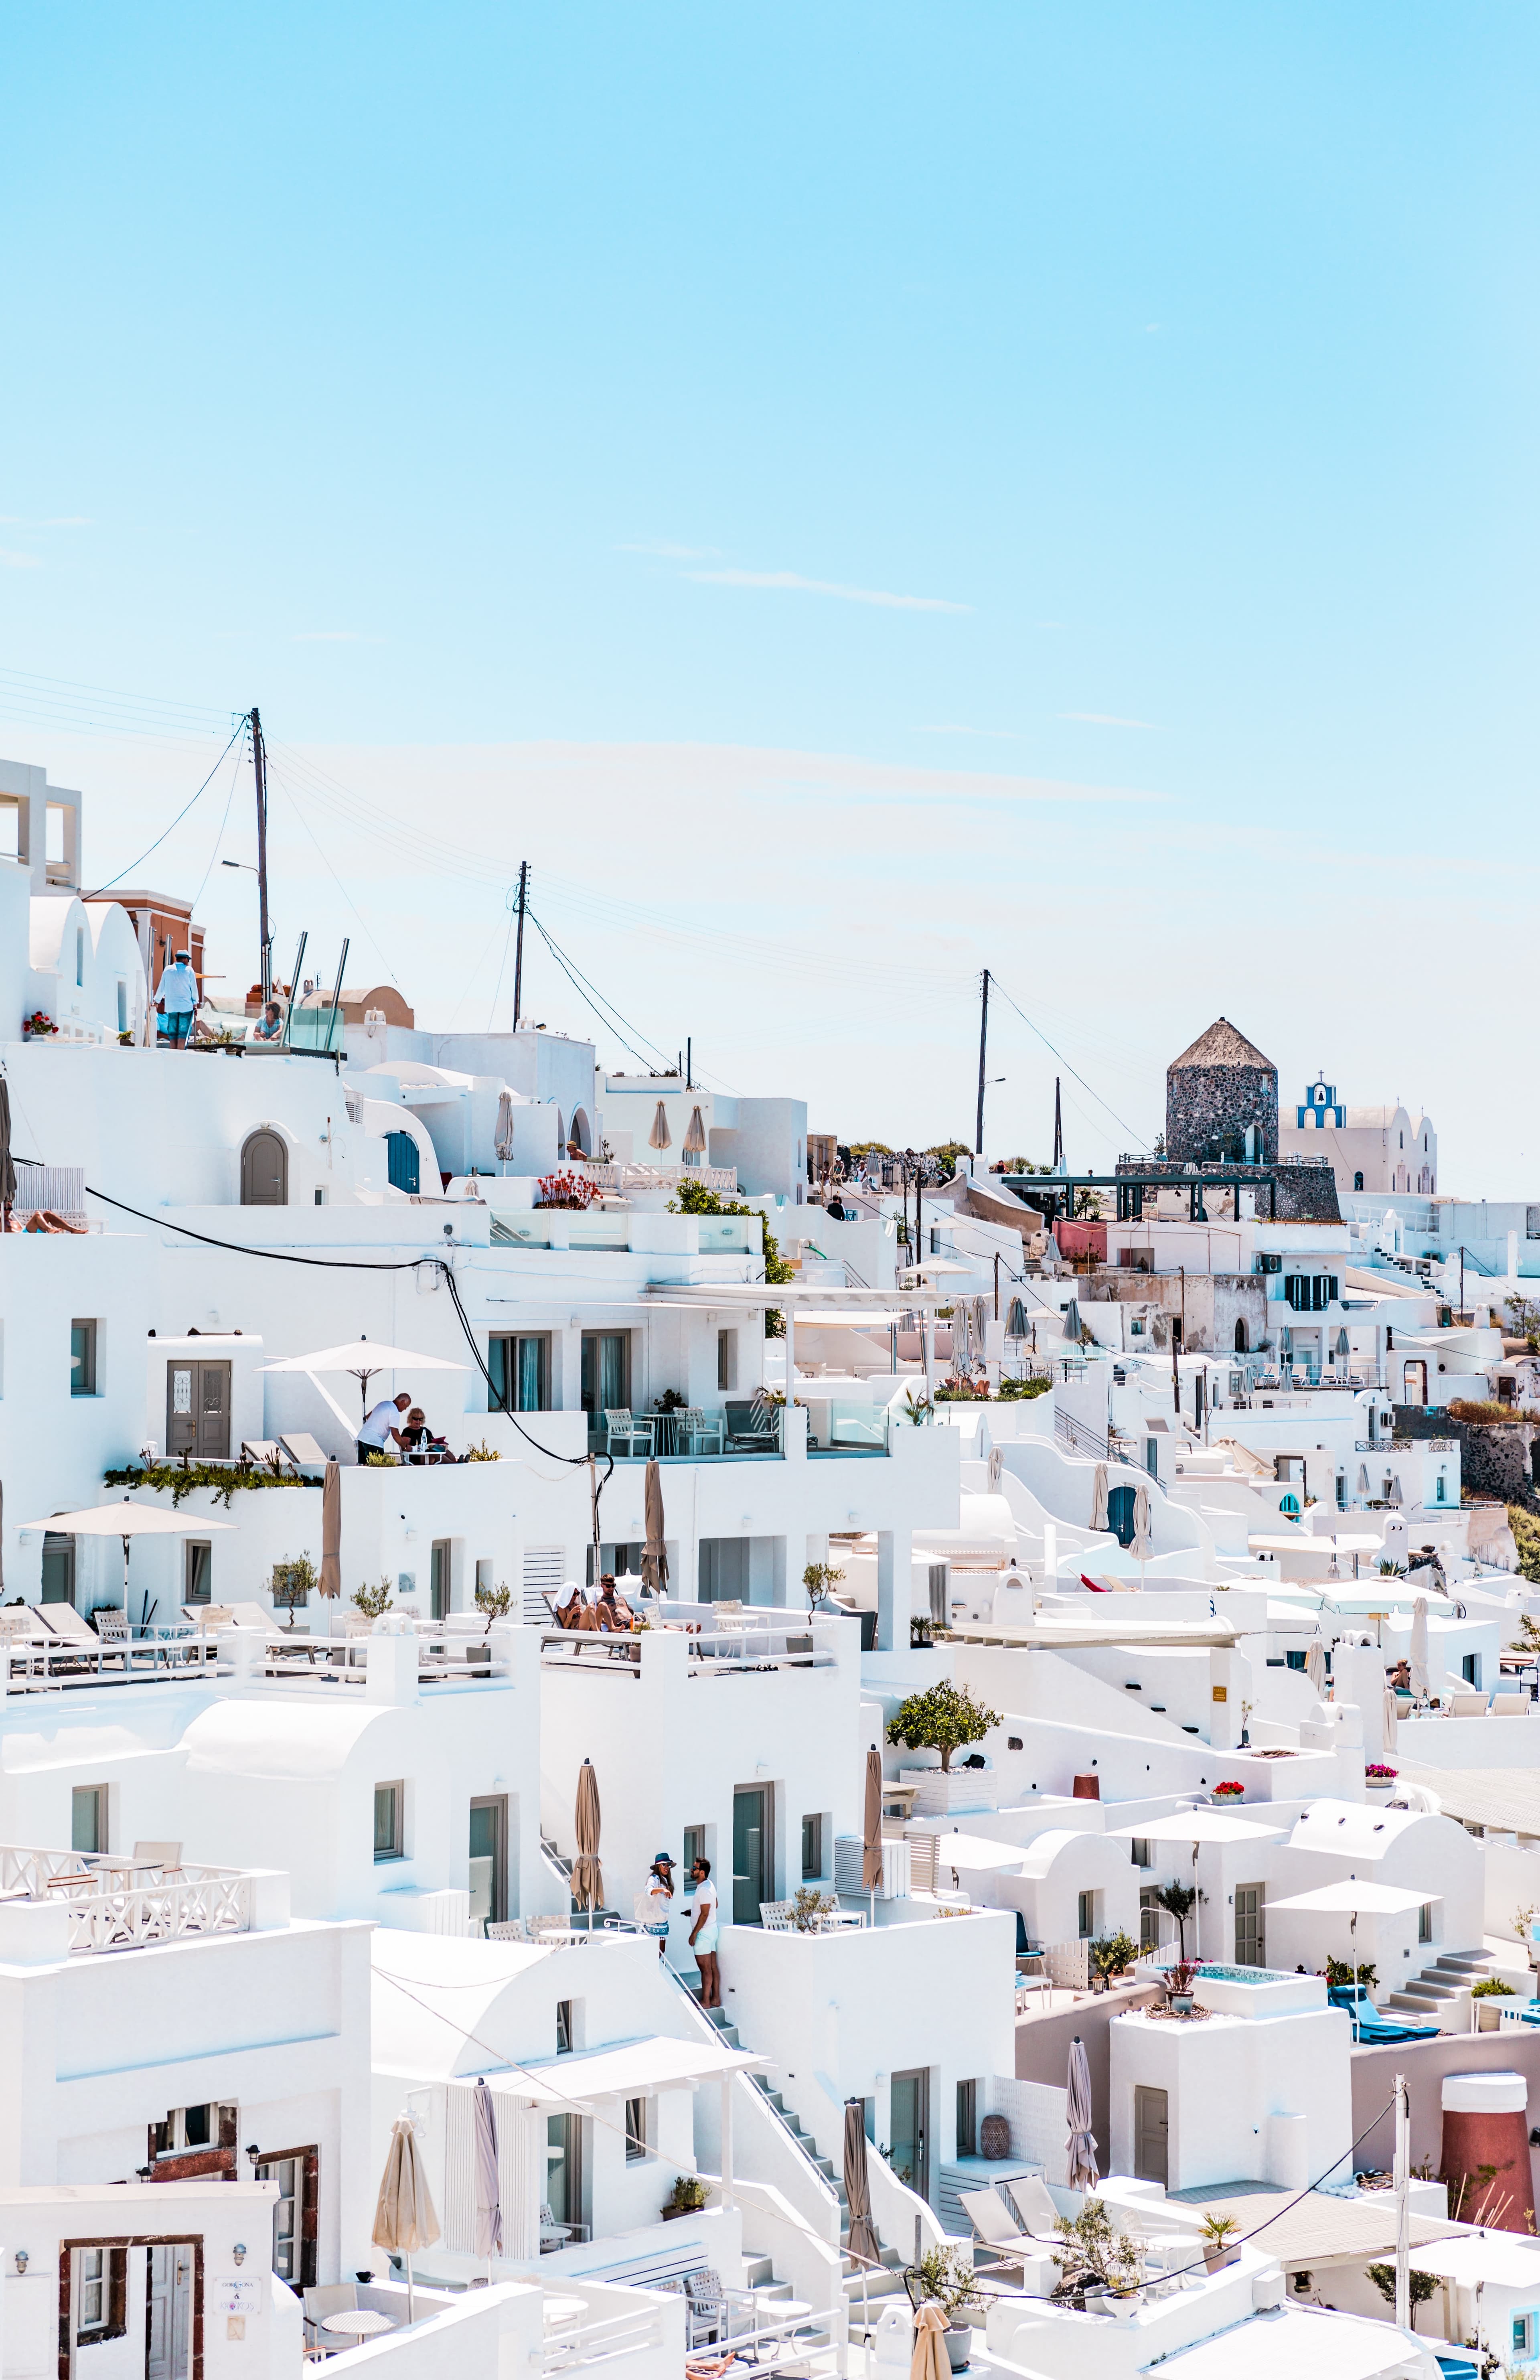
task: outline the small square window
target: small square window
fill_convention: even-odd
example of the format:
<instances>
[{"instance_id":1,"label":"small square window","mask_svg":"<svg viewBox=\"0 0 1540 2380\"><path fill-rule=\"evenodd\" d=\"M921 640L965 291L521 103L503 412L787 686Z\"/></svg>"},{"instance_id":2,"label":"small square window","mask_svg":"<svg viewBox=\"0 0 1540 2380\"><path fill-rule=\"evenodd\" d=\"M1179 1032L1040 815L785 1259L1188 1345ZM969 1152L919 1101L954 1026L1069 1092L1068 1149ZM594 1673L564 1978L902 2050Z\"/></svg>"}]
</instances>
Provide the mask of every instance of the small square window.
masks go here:
<instances>
[{"instance_id":1,"label":"small square window","mask_svg":"<svg viewBox=\"0 0 1540 2380\"><path fill-rule=\"evenodd\" d=\"M717 1386L720 1391L730 1391L736 1387L736 1358L737 1332L734 1330L719 1330L717 1337L718 1353L717 1370Z\"/></svg>"},{"instance_id":2,"label":"small square window","mask_svg":"<svg viewBox=\"0 0 1540 2380\"><path fill-rule=\"evenodd\" d=\"M558 2055L570 2054L575 2046L574 2002L563 1999L556 2004L556 2050Z\"/></svg>"},{"instance_id":3,"label":"small square window","mask_svg":"<svg viewBox=\"0 0 1540 2380\"><path fill-rule=\"evenodd\" d=\"M97 1325L94 1319L77 1319L71 1321L71 1348L70 1392L72 1396L94 1396L97 1392Z\"/></svg>"},{"instance_id":4,"label":"small square window","mask_svg":"<svg viewBox=\"0 0 1540 2380\"><path fill-rule=\"evenodd\" d=\"M1077 1929L1080 1939L1089 1939L1096 1934L1096 1916L1095 1912L1096 1895L1094 1891L1082 1891L1077 1896Z\"/></svg>"},{"instance_id":5,"label":"small square window","mask_svg":"<svg viewBox=\"0 0 1540 2380\"><path fill-rule=\"evenodd\" d=\"M374 1859L376 1863L400 1859L404 1855L403 1834L404 1786L400 1781L376 1785L374 1791Z\"/></svg>"},{"instance_id":6,"label":"small square window","mask_svg":"<svg viewBox=\"0 0 1540 2380\"><path fill-rule=\"evenodd\" d=\"M1149 1839L1134 1838L1131 1843L1132 1864L1137 1868L1147 1869L1152 1865L1151 1846Z\"/></svg>"}]
</instances>

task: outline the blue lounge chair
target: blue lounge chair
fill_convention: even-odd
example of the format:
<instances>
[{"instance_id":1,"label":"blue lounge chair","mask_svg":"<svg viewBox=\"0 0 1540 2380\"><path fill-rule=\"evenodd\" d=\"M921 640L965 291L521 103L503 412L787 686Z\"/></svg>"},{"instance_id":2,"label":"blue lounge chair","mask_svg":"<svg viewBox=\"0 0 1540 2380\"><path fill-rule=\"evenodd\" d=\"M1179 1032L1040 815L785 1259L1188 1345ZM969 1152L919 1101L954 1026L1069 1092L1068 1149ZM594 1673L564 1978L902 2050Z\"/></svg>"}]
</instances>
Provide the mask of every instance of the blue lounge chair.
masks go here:
<instances>
[{"instance_id":1,"label":"blue lounge chair","mask_svg":"<svg viewBox=\"0 0 1540 2380\"><path fill-rule=\"evenodd\" d=\"M1350 2013L1355 2046L1384 2046L1437 2037L1441 2028L1436 2025L1416 2026L1382 2015L1373 2005L1366 1987L1360 1985L1352 1986L1328 1986L1328 2004Z\"/></svg>"}]
</instances>

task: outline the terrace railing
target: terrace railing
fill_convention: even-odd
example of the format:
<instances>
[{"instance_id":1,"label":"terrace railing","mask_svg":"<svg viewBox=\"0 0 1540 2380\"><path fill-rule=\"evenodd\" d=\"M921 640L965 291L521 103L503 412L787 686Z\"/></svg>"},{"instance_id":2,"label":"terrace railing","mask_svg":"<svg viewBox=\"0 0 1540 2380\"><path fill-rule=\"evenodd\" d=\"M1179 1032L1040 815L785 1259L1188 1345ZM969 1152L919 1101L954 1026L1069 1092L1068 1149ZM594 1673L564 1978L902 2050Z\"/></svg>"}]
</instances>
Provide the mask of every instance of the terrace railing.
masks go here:
<instances>
[{"instance_id":1,"label":"terrace railing","mask_svg":"<svg viewBox=\"0 0 1540 2380\"><path fill-rule=\"evenodd\" d=\"M250 1877L240 1870L193 1865L166 1869L162 1864L103 1855L0 1845L0 1897L44 1904L62 1903L68 1912L71 1953L99 1953L205 1934L247 1932L250 1926Z\"/></svg>"}]
</instances>

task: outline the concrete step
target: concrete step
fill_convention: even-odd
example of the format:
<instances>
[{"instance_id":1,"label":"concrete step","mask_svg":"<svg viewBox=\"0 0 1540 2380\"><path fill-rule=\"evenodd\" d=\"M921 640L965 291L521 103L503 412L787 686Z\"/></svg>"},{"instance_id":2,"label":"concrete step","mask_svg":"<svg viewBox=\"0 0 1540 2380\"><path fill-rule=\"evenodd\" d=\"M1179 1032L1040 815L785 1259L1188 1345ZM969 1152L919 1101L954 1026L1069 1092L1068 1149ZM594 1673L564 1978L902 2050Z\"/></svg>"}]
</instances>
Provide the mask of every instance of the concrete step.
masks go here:
<instances>
[{"instance_id":1,"label":"concrete step","mask_svg":"<svg viewBox=\"0 0 1540 2380\"><path fill-rule=\"evenodd\" d=\"M770 2258L767 2256L746 2255L745 2264L746 2284L751 2289L757 2289L773 2281L773 2269Z\"/></svg>"}]
</instances>

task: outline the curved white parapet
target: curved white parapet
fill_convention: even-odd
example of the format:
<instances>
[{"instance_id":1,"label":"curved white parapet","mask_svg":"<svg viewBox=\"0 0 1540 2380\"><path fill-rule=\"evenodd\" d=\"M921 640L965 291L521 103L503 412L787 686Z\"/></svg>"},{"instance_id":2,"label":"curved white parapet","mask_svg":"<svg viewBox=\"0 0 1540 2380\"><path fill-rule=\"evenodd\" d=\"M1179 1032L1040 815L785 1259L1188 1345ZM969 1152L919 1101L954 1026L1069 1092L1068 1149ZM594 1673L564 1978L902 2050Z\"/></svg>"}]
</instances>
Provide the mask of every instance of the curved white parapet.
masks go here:
<instances>
[{"instance_id":1,"label":"curved white parapet","mask_svg":"<svg viewBox=\"0 0 1540 2380\"><path fill-rule=\"evenodd\" d=\"M1441 2106L1444 2113L1484 2114L1524 2113L1527 2107L1527 2080L1522 2073L1507 2070L1446 2075L1441 2083Z\"/></svg>"}]
</instances>

